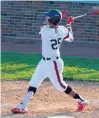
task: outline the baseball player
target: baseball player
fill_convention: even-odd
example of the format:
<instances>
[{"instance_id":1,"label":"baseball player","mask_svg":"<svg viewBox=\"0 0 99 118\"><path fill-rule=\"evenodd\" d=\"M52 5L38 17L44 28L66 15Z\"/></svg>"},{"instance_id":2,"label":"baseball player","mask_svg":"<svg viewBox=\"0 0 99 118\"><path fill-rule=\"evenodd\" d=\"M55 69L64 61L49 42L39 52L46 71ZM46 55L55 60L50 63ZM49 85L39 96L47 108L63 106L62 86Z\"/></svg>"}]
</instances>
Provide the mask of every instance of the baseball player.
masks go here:
<instances>
[{"instance_id":1,"label":"baseball player","mask_svg":"<svg viewBox=\"0 0 99 118\"><path fill-rule=\"evenodd\" d=\"M35 71L33 75L29 84L29 87L27 92L24 97L22 101L13 108L10 110L14 113L25 113L28 111L27 108L28 103L32 96L36 93L37 89L43 80L48 76L52 83L58 91L63 92L64 92L69 95L76 100L78 104L77 111L82 111L88 103L88 102L72 89L72 87L67 84L63 79L62 72L63 72L63 68L64 64L61 58L60 57L60 52L59 50L63 40L70 42L71 42L75 39L73 39L73 35L72 31L71 24L74 20L72 16L69 17L67 21L67 25L66 26L62 26L58 25L62 18L62 15L60 11L58 10L49 10L49 11L45 13L45 25L42 26L40 32L40 33L42 40L42 58L38 65L37 66Z\"/></svg>"}]
</instances>

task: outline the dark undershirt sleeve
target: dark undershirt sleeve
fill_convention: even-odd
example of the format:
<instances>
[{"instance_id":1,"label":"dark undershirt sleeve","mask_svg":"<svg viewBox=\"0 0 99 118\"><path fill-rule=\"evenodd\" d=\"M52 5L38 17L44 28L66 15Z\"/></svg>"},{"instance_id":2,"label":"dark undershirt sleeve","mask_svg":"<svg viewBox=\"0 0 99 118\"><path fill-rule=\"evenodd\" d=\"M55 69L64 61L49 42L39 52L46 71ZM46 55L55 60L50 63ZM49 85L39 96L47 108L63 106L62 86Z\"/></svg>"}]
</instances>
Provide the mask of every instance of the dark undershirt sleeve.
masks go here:
<instances>
[{"instance_id":1,"label":"dark undershirt sleeve","mask_svg":"<svg viewBox=\"0 0 99 118\"><path fill-rule=\"evenodd\" d=\"M62 39L70 38L69 37L69 33L68 31L68 35Z\"/></svg>"}]
</instances>

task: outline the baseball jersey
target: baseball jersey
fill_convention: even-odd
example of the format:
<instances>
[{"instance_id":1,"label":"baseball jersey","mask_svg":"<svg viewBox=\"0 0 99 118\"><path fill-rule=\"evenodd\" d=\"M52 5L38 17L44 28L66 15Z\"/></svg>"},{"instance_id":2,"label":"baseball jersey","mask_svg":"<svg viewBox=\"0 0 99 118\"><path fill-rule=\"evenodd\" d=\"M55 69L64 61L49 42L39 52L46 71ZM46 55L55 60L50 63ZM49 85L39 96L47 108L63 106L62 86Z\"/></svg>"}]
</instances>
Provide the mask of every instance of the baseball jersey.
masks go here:
<instances>
[{"instance_id":1,"label":"baseball jersey","mask_svg":"<svg viewBox=\"0 0 99 118\"><path fill-rule=\"evenodd\" d=\"M68 37L69 33L67 29L68 28L66 28L63 26L59 26L56 28L50 28L49 25L46 25L42 26L40 33L41 34L42 44L42 55L45 57L51 57L49 58L54 57L60 56L60 51L59 50L63 40L65 37ZM67 39L67 41L71 41L69 40Z\"/></svg>"}]
</instances>

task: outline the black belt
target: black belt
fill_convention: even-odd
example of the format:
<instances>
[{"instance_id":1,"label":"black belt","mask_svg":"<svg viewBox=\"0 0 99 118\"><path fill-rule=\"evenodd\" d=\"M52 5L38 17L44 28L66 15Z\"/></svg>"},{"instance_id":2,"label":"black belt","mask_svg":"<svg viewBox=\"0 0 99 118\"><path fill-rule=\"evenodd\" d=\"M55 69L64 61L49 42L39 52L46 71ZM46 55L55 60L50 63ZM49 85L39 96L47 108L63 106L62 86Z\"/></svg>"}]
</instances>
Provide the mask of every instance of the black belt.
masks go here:
<instances>
[{"instance_id":1,"label":"black belt","mask_svg":"<svg viewBox=\"0 0 99 118\"><path fill-rule=\"evenodd\" d=\"M51 58L47 58L43 57L43 60L51 60ZM56 59L59 59L59 57L56 57Z\"/></svg>"}]
</instances>

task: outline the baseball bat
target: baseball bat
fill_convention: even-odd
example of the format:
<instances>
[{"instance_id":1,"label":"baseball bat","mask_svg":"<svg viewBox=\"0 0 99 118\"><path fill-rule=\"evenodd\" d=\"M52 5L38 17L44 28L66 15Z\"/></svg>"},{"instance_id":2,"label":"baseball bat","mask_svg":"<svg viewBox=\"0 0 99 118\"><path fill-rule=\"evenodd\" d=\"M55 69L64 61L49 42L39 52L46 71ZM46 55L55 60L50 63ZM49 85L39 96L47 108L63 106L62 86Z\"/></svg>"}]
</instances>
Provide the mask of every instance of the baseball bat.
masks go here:
<instances>
[{"instance_id":1,"label":"baseball bat","mask_svg":"<svg viewBox=\"0 0 99 118\"><path fill-rule=\"evenodd\" d=\"M66 10L62 10L61 13L62 15L62 19L65 19L66 17L66 15L68 11Z\"/></svg>"},{"instance_id":2,"label":"baseball bat","mask_svg":"<svg viewBox=\"0 0 99 118\"><path fill-rule=\"evenodd\" d=\"M98 15L99 13L99 8L98 10L94 10L85 14L80 15L72 18L74 18L74 20L88 15ZM67 16L66 15L68 11L66 10L62 10L61 14L62 12L62 19L65 19Z\"/></svg>"},{"instance_id":3,"label":"baseball bat","mask_svg":"<svg viewBox=\"0 0 99 118\"><path fill-rule=\"evenodd\" d=\"M84 14L74 17L73 16L74 20L88 15L98 15L99 14L99 10L96 10L92 11L88 13Z\"/></svg>"}]
</instances>

